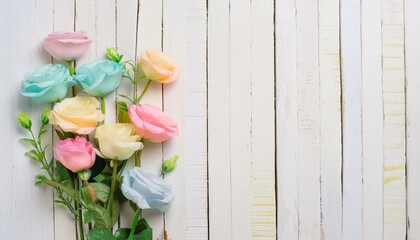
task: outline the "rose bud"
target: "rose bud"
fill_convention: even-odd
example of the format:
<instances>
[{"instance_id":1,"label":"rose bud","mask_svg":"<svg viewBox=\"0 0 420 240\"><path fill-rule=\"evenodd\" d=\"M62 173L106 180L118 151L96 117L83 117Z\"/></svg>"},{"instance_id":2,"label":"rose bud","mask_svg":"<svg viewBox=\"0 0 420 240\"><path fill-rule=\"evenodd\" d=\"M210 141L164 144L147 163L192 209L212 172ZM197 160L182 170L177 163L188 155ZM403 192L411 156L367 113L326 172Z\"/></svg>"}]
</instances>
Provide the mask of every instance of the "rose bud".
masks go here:
<instances>
[{"instance_id":1,"label":"rose bud","mask_svg":"<svg viewBox=\"0 0 420 240\"><path fill-rule=\"evenodd\" d=\"M93 166L96 156L93 148L91 143L86 140L85 138L77 136L76 138L69 138L58 142L54 149L54 156L57 160L61 162L63 166L75 173L81 171L86 170Z\"/></svg>"}]
</instances>

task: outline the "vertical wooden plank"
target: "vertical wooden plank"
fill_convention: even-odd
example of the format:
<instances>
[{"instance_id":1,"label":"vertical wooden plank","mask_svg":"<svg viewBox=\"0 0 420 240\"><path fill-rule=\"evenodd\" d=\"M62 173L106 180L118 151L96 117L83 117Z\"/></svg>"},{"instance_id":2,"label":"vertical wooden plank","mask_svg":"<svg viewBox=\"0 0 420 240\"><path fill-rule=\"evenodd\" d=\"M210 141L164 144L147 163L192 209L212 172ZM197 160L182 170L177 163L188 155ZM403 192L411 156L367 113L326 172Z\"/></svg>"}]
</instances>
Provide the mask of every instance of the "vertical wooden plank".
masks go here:
<instances>
[{"instance_id":1,"label":"vertical wooden plank","mask_svg":"<svg viewBox=\"0 0 420 240\"><path fill-rule=\"evenodd\" d=\"M251 188L252 206L250 210L252 214L252 239L276 239L276 214L275 181L275 127L274 86L274 21L273 17L274 9L274 1L251 1L252 53L251 71L252 99L252 137Z\"/></svg>"},{"instance_id":2,"label":"vertical wooden plank","mask_svg":"<svg viewBox=\"0 0 420 240\"><path fill-rule=\"evenodd\" d=\"M182 157L181 161L185 161L187 209L187 240L195 240L208 239L208 226L207 181L207 61L207 8L205 0L186 0L186 49L184 77L185 95L185 156Z\"/></svg>"},{"instance_id":3,"label":"vertical wooden plank","mask_svg":"<svg viewBox=\"0 0 420 240\"><path fill-rule=\"evenodd\" d=\"M232 217L231 175L230 140L230 101L230 79L229 28L230 23L229 14L229 0L208 1L208 155L209 189L209 230L210 239L214 240L225 239L232 239L232 229L231 225Z\"/></svg>"},{"instance_id":4,"label":"vertical wooden plank","mask_svg":"<svg viewBox=\"0 0 420 240\"><path fill-rule=\"evenodd\" d=\"M116 1L116 41L115 46L120 53L124 55L122 61L132 61L137 62L136 57L137 33L139 1L137 0L129 0L127 1ZM122 206L119 223L120 227L129 227L134 213L128 202ZM123 79L117 90L117 94L123 94L132 98L134 90L133 84L127 79ZM134 160L130 159L125 167L125 171L134 167ZM122 98L117 95L116 97L117 101L123 101L129 103L126 99ZM133 75L133 71L129 73Z\"/></svg>"},{"instance_id":5,"label":"vertical wooden plank","mask_svg":"<svg viewBox=\"0 0 420 240\"><path fill-rule=\"evenodd\" d=\"M144 0L139 1L138 18L137 41L136 58L139 58L140 56L146 49L153 48L161 50L162 44L162 23L163 19L162 12L162 0ZM162 155L162 143L156 143L146 142L144 150L142 154L142 167L143 167L159 174L161 169ZM154 210L149 211L144 211L142 215L146 218L153 229L154 233L154 238L162 237L164 226L163 214ZM162 100L162 84L153 83L150 87L142 102L155 105L163 109ZM145 85L145 82L141 82L137 90L139 94L143 89ZM175 192L177 198L179 193Z\"/></svg>"},{"instance_id":6,"label":"vertical wooden plank","mask_svg":"<svg viewBox=\"0 0 420 240\"><path fill-rule=\"evenodd\" d=\"M0 68L4 73L8 73L8 81L3 83L0 107L3 113L0 121L3 127L0 139L0 149L2 153L2 164L3 172L0 177L2 187L4 195L0 201L2 208L0 215L0 239L54 239L53 198L52 189L45 186L38 187L34 186L34 177L39 174L45 174L38 164L23 155L28 151L28 146L21 144L18 140L23 137L28 138L28 132L19 127L16 120L19 111L23 111L31 115L33 119L33 129L38 130L41 110L46 106L35 102L31 99L20 95L20 87L26 73L32 72L37 68L50 62L51 58L44 50L42 46L43 38L52 31L53 9L53 0L39 2L35 1L2 3L1 11L2 21L6 24L2 25L3 31L7 31L8 36L1 39L3 53L5 57L0 60L1 64ZM44 142L51 142L50 138Z\"/></svg>"},{"instance_id":7,"label":"vertical wooden plank","mask_svg":"<svg viewBox=\"0 0 420 240\"><path fill-rule=\"evenodd\" d=\"M342 77L342 97L343 101L342 105L343 127L343 223L343 240L362 239L363 184L362 181L362 164L363 160L362 153L361 97L361 54L360 1L342 0L341 3L341 55Z\"/></svg>"},{"instance_id":8,"label":"vertical wooden plank","mask_svg":"<svg viewBox=\"0 0 420 240\"><path fill-rule=\"evenodd\" d=\"M186 67L185 63L186 41L186 0L172 0L168 1L163 1L163 50L179 65L182 72L185 72ZM185 74L179 80L168 85L163 86L164 91L163 100L164 111L171 116L178 124L180 132L179 136L163 143L163 156L165 160L177 153L181 156L185 156L186 148L184 144L185 136L185 117L184 102L185 98L184 91L185 82L184 84ZM185 185L185 169L186 165L185 161L180 160L176 171L170 174L165 177L173 186L176 195L176 199L172 204L171 208L165 215L165 226L171 239L187 239L186 231L187 227L187 211Z\"/></svg>"},{"instance_id":9,"label":"vertical wooden plank","mask_svg":"<svg viewBox=\"0 0 420 240\"><path fill-rule=\"evenodd\" d=\"M106 47L115 46L116 37L115 36L115 0L96 0L90 1L76 0L76 8L75 31L86 31L87 33L93 41L91 46L83 58L77 61L77 66L100 59L106 58ZM115 123L115 93L112 93L105 97L106 107L106 115L105 122L110 123Z\"/></svg>"},{"instance_id":10,"label":"vertical wooden plank","mask_svg":"<svg viewBox=\"0 0 420 240\"><path fill-rule=\"evenodd\" d=\"M23 137L24 131L20 130L17 124L16 117L20 110L29 110L28 105L23 109L30 101L22 96L18 95L20 88L23 74L16 74L12 72L9 78L12 82L4 87L6 90L0 96L0 110L10 116L1 118L0 123L4 126L10 126L4 128L0 137L0 150L4 159L10 159L7 161L2 161L2 168L7 170L0 175L0 185L4 193L11 197L4 197L0 198L0 204L2 208L0 212L0 239L6 239L14 234L14 202L10 199L14 197L14 191L15 191L13 178L14 176L14 158L19 160L28 162L29 160L19 153L19 150L23 152L24 146L17 145L18 138ZM3 30L10 33L9 37L4 37L0 38L0 44L1 52L11 58L0 58L0 71L4 72L9 71L9 64L20 61L14 53L14 40L16 41L16 34L12 31L17 25L8 24L4 26ZM9 23L16 22L14 13L17 7L13 1L2 1L0 11L1 20ZM15 142L18 149L12 147ZM25 68L28 72L33 69ZM16 101L9 101L13 99ZM13 138L13 144L11 140ZM17 108L22 108L18 110Z\"/></svg>"},{"instance_id":11,"label":"vertical wooden plank","mask_svg":"<svg viewBox=\"0 0 420 240\"><path fill-rule=\"evenodd\" d=\"M405 0L405 31L406 87L406 109L407 117L406 121L407 135L407 191L407 220L408 240L416 240L420 235L420 207L419 203L420 195L420 181L417 179L420 174L420 162L418 161L420 157L420 150L419 146L420 138L420 109L418 105L419 99L418 89L420 89L420 70L419 66L420 62L420 32L417 30L420 29L420 19L417 17L420 10L420 2L415 0Z\"/></svg>"},{"instance_id":12,"label":"vertical wooden plank","mask_svg":"<svg viewBox=\"0 0 420 240\"><path fill-rule=\"evenodd\" d=\"M341 173L342 166L341 131L341 82L340 67L339 10L339 0L319 0L319 64L320 94L320 136L321 148L320 147L321 168L321 239L342 239L342 196Z\"/></svg>"},{"instance_id":13,"label":"vertical wooden plank","mask_svg":"<svg viewBox=\"0 0 420 240\"><path fill-rule=\"evenodd\" d=\"M382 53L383 111L384 115L383 136L384 182L384 239L403 239L406 235L406 199L405 176L406 159L405 154L405 144L406 140L405 131L405 87L404 22L404 1L390 0L382 0Z\"/></svg>"},{"instance_id":14,"label":"vertical wooden plank","mask_svg":"<svg viewBox=\"0 0 420 240\"><path fill-rule=\"evenodd\" d=\"M315 1L298 0L296 3L297 15L297 63L298 70L297 75L298 107L298 153L297 151L299 171L298 186L299 201L298 203L299 225L299 239L316 239L320 237L320 180L320 106L319 83L318 34L318 7Z\"/></svg>"},{"instance_id":15,"label":"vertical wooden plank","mask_svg":"<svg viewBox=\"0 0 420 240\"><path fill-rule=\"evenodd\" d=\"M61 0L54 0L54 10L53 31L74 31L75 23L75 1ZM76 223L73 214L69 212L66 208L55 204L54 209L55 238L55 239L72 240L78 236L76 230ZM53 131L53 143L55 144L59 139ZM53 59L53 63L59 63L67 66L67 63ZM72 91L67 92L69 97L72 97Z\"/></svg>"},{"instance_id":16,"label":"vertical wooden plank","mask_svg":"<svg viewBox=\"0 0 420 240\"><path fill-rule=\"evenodd\" d=\"M251 169L252 147L251 113L252 109L251 92L252 83L251 82L252 71L251 66L252 51L251 32L251 6L250 1L230 0L230 7L230 91L230 138L231 154L230 152L231 164L232 222L232 239L250 239L252 235L252 212L249 210L252 206Z\"/></svg>"},{"instance_id":17,"label":"vertical wooden plank","mask_svg":"<svg viewBox=\"0 0 420 240\"><path fill-rule=\"evenodd\" d=\"M299 168L297 154L297 131L297 115L298 111L297 92L297 44L296 15L296 7L293 1L283 0L276 2L275 10L276 14L275 34L276 40L276 108L277 119L276 121L277 137L277 218L278 240L298 239L299 235L298 194L298 180Z\"/></svg>"},{"instance_id":18,"label":"vertical wooden plank","mask_svg":"<svg viewBox=\"0 0 420 240\"><path fill-rule=\"evenodd\" d=\"M363 234L363 239L383 239L383 114L382 91L382 55L381 24L381 0L373 0L371 1L362 1L361 5L362 57L362 117L363 131L362 135L363 141Z\"/></svg>"}]
</instances>

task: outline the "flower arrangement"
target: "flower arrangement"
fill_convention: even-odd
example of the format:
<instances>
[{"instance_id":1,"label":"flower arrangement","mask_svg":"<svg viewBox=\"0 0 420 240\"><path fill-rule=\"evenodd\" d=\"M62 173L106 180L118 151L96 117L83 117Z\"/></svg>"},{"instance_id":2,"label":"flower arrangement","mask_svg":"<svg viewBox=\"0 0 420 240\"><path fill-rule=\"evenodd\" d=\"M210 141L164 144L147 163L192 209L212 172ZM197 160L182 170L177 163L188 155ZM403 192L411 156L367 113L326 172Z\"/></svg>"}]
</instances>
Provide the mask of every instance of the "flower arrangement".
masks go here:
<instances>
[{"instance_id":1,"label":"flower arrangement","mask_svg":"<svg viewBox=\"0 0 420 240\"><path fill-rule=\"evenodd\" d=\"M101 240L113 239L118 240L152 240L152 231L146 219L140 217L143 209L156 209L162 212L166 212L174 198L171 186L160 177L148 170L140 167L140 158L145 141L160 143L178 135L178 128L175 121L154 105L140 103L152 83L165 84L175 81L179 78L179 68L162 52L155 50L147 50L140 58L137 66L132 60L122 61L123 56L114 48L105 49L108 59L101 59L82 65L75 70L74 66L75 60L83 56L92 42L84 32L55 32L47 36L44 41L44 47L55 59L67 62L69 67L59 64L46 64L26 76L21 89L21 94L31 98L38 103L51 105L52 109L46 108L41 114L40 128L34 133L31 116L21 111L18 117L19 124L30 133L30 138L22 138L22 142L32 147L25 155L39 163L45 174L36 176L36 185L48 185L54 188L56 193L55 203L66 207L77 221L80 239ZM139 82L147 81L143 90L138 96L137 91L133 91L133 96L119 95L126 100L117 102L117 123L105 123L105 110L104 97L113 92L120 84L123 79L128 79L136 90ZM135 213L130 226L112 231L113 227L119 218L121 205L128 200ZM54 145L52 158L47 160L46 147L43 143L43 138L47 132L50 123L60 140ZM173 170L178 159L177 155L163 162L161 171L163 175ZM66 97L69 88L78 84L84 92L72 97ZM125 169L127 161L134 161L135 168ZM84 231L85 224L89 230L85 235ZM164 239L168 238L164 229Z\"/></svg>"}]
</instances>

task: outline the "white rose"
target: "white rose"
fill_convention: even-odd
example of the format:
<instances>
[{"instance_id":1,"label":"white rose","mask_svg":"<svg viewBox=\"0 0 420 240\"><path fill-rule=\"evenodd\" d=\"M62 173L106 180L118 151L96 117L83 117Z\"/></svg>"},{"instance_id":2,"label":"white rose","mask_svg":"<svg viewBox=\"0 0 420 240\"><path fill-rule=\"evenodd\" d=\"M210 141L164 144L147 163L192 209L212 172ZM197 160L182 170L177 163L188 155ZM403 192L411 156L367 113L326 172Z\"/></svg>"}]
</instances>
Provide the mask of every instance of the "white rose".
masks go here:
<instances>
[{"instance_id":1,"label":"white rose","mask_svg":"<svg viewBox=\"0 0 420 240\"><path fill-rule=\"evenodd\" d=\"M139 142L140 138L139 136L134 134L135 130L133 125L128 123L116 123L114 124L106 124L101 126L96 129L95 137L98 141L99 145L99 151L98 155L101 155L105 158L113 160L125 160L131 157L135 151L139 150L143 148L143 144Z\"/></svg>"}]
</instances>

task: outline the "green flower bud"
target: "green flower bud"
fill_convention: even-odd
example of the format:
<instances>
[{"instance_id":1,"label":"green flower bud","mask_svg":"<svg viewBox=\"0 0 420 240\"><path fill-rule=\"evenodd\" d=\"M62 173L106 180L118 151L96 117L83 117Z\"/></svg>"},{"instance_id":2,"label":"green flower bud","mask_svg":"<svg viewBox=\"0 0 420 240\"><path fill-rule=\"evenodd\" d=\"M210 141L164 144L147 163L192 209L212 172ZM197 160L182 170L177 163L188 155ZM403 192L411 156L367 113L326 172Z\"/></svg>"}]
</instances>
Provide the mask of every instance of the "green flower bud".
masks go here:
<instances>
[{"instance_id":1,"label":"green flower bud","mask_svg":"<svg viewBox=\"0 0 420 240\"><path fill-rule=\"evenodd\" d=\"M109 59L113 61L118 63L119 62L120 62L123 56L124 55L119 54L117 50L114 48L107 48L106 51L106 53Z\"/></svg>"},{"instance_id":2,"label":"green flower bud","mask_svg":"<svg viewBox=\"0 0 420 240\"><path fill-rule=\"evenodd\" d=\"M162 174L170 172L175 169L175 168L177 165L177 161L179 157L178 155L174 155L173 157L163 162L162 167Z\"/></svg>"},{"instance_id":3,"label":"green flower bud","mask_svg":"<svg viewBox=\"0 0 420 240\"><path fill-rule=\"evenodd\" d=\"M88 171L84 170L85 171L81 171L77 173L79 178L84 181L87 181L88 180L90 176L88 175L90 175Z\"/></svg>"},{"instance_id":4,"label":"green flower bud","mask_svg":"<svg viewBox=\"0 0 420 240\"><path fill-rule=\"evenodd\" d=\"M46 107L42 113L41 118L41 122L45 125L49 123L49 119L50 109L47 108Z\"/></svg>"},{"instance_id":5,"label":"green flower bud","mask_svg":"<svg viewBox=\"0 0 420 240\"><path fill-rule=\"evenodd\" d=\"M32 125L31 119L29 115L23 112L20 112L18 115L18 121L21 126L26 129L30 129Z\"/></svg>"}]
</instances>

